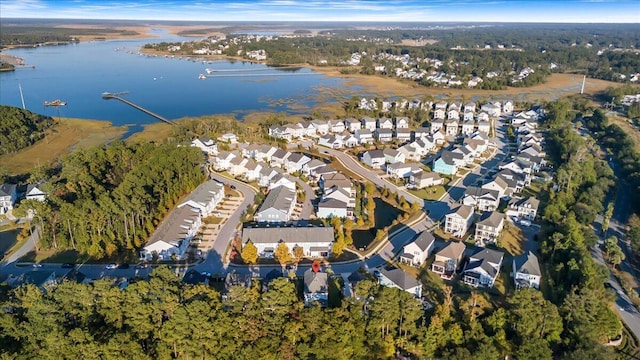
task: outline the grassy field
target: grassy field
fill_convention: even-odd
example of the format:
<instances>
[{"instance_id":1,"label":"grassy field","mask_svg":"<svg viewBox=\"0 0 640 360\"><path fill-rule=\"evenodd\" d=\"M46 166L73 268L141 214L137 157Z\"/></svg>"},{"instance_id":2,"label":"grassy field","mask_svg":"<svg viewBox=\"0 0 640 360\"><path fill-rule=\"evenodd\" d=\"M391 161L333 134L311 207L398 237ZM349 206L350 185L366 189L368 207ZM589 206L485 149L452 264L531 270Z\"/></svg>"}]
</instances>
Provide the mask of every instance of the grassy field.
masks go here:
<instances>
[{"instance_id":1,"label":"grassy field","mask_svg":"<svg viewBox=\"0 0 640 360\"><path fill-rule=\"evenodd\" d=\"M636 150L640 152L640 131L635 126L631 124L627 118L615 115L607 115L610 122L615 124L621 127L630 137L634 142Z\"/></svg>"},{"instance_id":2,"label":"grassy field","mask_svg":"<svg viewBox=\"0 0 640 360\"><path fill-rule=\"evenodd\" d=\"M54 127L53 131L49 131L45 138L39 141L35 144L16 153L0 156L0 163L8 169L11 174L20 174L25 173L35 166L50 164L60 157L71 152L74 148L96 146L110 142L121 137L126 131L126 127L112 127L111 122L75 119L63 119Z\"/></svg>"},{"instance_id":3,"label":"grassy field","mask_svg":"<svg viewBox=\"0 0 640 360\"><path fill-rule=\"evenodd\" d=\"M409 190L410 193L420 198L432 201L440 199L441 195L442 197L446 191L443 185L439 185L417 190Z\"/></svg>"},{"instance_id":4,"label":"grassy field","mask_svg":"<svg viewBox=\"0 0 640 360\"><path fill-rule=\"evenodd\" d=\"M506 226L502 232L501 238L499 241L502 248L512 255L518 255L523 252L522 248L522 244L524 240L524 235L521 229L516 226L512 225L510 226Z\"/></svg>"}]
</instances>

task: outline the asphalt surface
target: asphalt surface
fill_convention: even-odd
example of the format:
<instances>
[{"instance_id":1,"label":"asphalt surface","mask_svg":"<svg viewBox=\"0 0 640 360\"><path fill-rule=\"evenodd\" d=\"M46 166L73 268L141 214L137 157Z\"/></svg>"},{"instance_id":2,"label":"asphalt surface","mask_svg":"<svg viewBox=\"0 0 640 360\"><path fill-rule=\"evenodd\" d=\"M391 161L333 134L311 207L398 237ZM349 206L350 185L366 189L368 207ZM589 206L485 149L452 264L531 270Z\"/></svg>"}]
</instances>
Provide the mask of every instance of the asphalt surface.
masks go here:
<instances>
[{"instance_id":1,"label":"asphalt surface","mask_svg":"<svg viewBox=\"0 0 640 360\"><path fill-rule=\"evenodd\" d=\"M300 186L305 193L305 198L300 215L300 219L309 219L314 212L314 208L311 200L316 198L315 192L312 187L301 179L296 177L294 177L296 181Z\"/></svg>"}]
</instances>

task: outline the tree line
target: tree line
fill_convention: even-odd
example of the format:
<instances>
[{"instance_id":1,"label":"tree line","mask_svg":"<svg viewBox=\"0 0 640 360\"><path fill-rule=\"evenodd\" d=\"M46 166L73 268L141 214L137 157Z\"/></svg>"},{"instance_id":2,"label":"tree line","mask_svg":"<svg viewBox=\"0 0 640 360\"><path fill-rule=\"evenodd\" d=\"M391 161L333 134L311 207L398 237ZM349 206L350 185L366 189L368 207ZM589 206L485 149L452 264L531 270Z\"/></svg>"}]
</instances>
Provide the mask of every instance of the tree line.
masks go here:
<instances>
[{"instance_id":1,"label":"tree line","mask_svg":"<svg viewBox=\"0 0 640 360\"><path fill-rule=\"evenodd\" d=\"M178 147L175 143L159 144L152 143L128 144L117 141L109 145L88 149L79 149L64 157L57 172L49 182L47 202L25 201L19 206L24 209L30 208L35 210L34 222L41 229L39 248L62 250L72 249L95 259L117 256L122 257L129 256L136 257L136 251L142 247L167 212L175 205L180 198L191 191L202 182L204 176L200 167L204 161L202 154L198 149L187 146Z\"/></svg>"},{"instance_id":2,"label":"tree line","mask_svg":"<svg viewBox=\"0 0 640 360\"><path fill-rule=\"evenodd\" d=\"M33 113L27 110L10 106L0 105L0 117L3 121L0 121L0 142L2 145L0 148L0 155L12 153L27 147L44 138L48 129L52 127L55 123L54 118Z\"/></svg>"}]
</instances>

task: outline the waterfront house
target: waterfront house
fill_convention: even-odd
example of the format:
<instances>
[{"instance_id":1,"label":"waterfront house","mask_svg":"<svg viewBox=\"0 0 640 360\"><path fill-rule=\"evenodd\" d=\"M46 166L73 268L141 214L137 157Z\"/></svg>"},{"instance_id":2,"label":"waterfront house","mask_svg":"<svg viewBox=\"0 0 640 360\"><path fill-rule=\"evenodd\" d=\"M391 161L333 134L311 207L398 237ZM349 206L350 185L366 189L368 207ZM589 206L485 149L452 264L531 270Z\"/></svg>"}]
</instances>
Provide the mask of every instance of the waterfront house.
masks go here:
<instances>
[{"instance_id":1,"label":"waterfront house","mask_svg":"<svg viewBox=\"0 0 640 360\"><path fill-rule=\"evenodd\" d=\"M205 136L195 139L191 142L191 146L199 148L204 153L208 155L215 155L219 152L218 151L217 143L213 140L206 136Z\"/></svg>"}]
</instances>

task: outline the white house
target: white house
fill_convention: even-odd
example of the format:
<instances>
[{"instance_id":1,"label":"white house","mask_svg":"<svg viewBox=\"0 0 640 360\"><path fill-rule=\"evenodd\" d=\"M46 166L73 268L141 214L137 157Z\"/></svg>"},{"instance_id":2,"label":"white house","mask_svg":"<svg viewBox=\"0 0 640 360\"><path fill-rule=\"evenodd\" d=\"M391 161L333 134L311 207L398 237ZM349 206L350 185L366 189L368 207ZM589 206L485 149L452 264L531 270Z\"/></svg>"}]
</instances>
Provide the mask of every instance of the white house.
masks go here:
<instances>
[{"instance_id":1,"label":"white house","mask_svg":"<svg viewBox=\"0 0 640 360\"><path fill-rule=\"evenodd\" d=\"M219 153L218 154L213 163L215 169L219 171L225 170L229 170L231 166L231 161L239 155L234 153L223 151Z\"/></svg>"},{"instance_id":2,"label":"white house","mask_svg":"<svg viewBox=\"0 0 640 360\"><path fill-rule=\"evenodd\" d=\"M409 121L408 117L396 117L395 119L396 125L396 129L404 129L409 128Z\"/></svg>"},{"instance_id":3,"label":"white house","mask_svg":"<svg viewBox=\"0 0 640 360\"><path fill-rule=\"evenodd\" d=\"M208 217L213 211L224 197L225 193L224 185L214 180L208 180L198 186L182 203L178 205L178 208L188 206L198 210L201 213L202 217Z\"/></svg>"},{"instance_id":4,"label":"white house","mask_svg":"<svg viewBox=\"0 0 640 360\"><path fill-rule=\"evenodd\" d=\"M183 206L175 209L166 217L151 236L148 242L140 251L140 259L144 261L152 261L154 257L161 261L165 261L175 259L179 260L184 259L190 242L196 234L201 224L201 214L199 210L190 206Z\"/></svg>"},{"instance_id":5,"label":"white house","mask_svg":"<svg viewBox=\"0 0 640 360\"><path fill-rule=\"evenodd\" d=\"M514 278L514 282L516 289L527 288L525 287L539 289L541 277L541 272L538 260L535 254L529 251L525 253L514 257L512 267L513 271L512 275Z\"/></svg>"},{"instance_id":6,"label":"white house","mask_svg":"<svg viewBox=\"0 0 640 360\"><path fill-rule=\"evenodd\" d=\"M513 102L509 100L507 100L502 102L502 112L506 114L510 114L513 112L514 108Z\"/></svg>"},{"instance_id":7,"label":"white house","mask_svg":"<svg viewBox=\"0 0 640 360\"><path fill-rule=\"evenodd\" d=\"M411 131L407 128L398 128L395 132L395 136L399 143L403 143L411 140Z\"/></svg>"},{"instance_id":8,"label":"white house","mask_svg":"<svg viewBox=\"0 0 640 360\"><path fill-rule=\"evenodd\" d=\"M288 188L292 191L296 191L296 182L294 178L290 175L286 174L277 174L271 178L267 186L269 191L281 186Z\"/></svg>"},{"instance_id":9,"label":"white house","mask_svg":"<svg viewBox=\"0 0 640 360\"><path fill-rule=\"evenodd\" d=\"M333 218L331 217L345 218L349 216L348 206L346 202L337 199L331 198L322 198L318 203L318 209L316 213L318 218Z\"/></svg>"},{"instance_id":10,"label":"white house","mask_svg":"<svg viewBox=\"0 0 640 360\"><path fill-rule=\"evenodd\" d=\"M477 117L476 115L476 120L480 122L482 121L486 121L488 122L490 117L488 113L483 111L483 112L478 113Z\"/></svg>"},{"instance_id":11,"label":"white house","mask_svg":"<svg viewBox=\"0 0 640 360\"><path fill-rule=\"evenodd\" d=\"M518 198L514 197L509 200L508 206L506 212L507 216L515 217L521 219L525 219L531 221L535 220L540 201L533 197L522 198Z\"/></svg>"},{"instance_id":12,"label":"white house","mask_svg":"<svg viewBox=\"0 0 640 360\"><path fill-rule=\"evenodd\" d=\"M484 248L477 248L474 253L470 256L469 261L463 273L463 282L469 285L476 287L480 286L492 288L498 275L503 261L504 253L495 250Z\"/></svg>"},{"instance_id":13,"label":"white house","mask_svg":"<svg viewBox=\"0 0 640 360\"><path fill-rule=\"evenodd\" d=\"M316 127L309 121L303 121L305 122L300 122L296 125L301 128L302 128L303 134L305 136L315 136L317 132Z\"/></svg>"},{"instance_id":14,"label":"white house","mask_svg":"<svg viewBox=\"0 0 640 360\"><path fill-rule=\"evenodd\" d=\"M325 257L329 255L331 250L331 246L334 239L334 232L333 227L255 227L242 229L242 242L244 247L249 240L257 247L259 257L272 258L279 244L283 241L288 247L291 253L296 246L301 247L305 256L314 257Z\"/></svg>"},{"instance_id":15,"label":"white house","mask_svg":"<svg viewBox=\"0 0 640 360\"><path fill-rule=\"evenodd\" d=\"M475 124L473 118L472 118L468 120L466 118L462 125L461 131L462 135L466 136L470 136L474 131L475 127Z\"/></svg>"},{"instance_id":16,"label":"white house","mask_svg":"<svg viewBox=\"0 0 640 360\"><path fill-rule=\"evenodd\" d=\"M361 121L362 127L363 129L367 129L372 132L376 129L377 122L376 119L366 116L364 116Z\"/></svg>"},{"instance_id":17,"label":"white house","mask_svg":"<svg viewBox=\"0 0 640 360\"><path fill-rule=\"evenodd\" d=\"M42 189L42 185L40 184L28 184L26 190L25 195L25 199L28 200L45 201L46 199L46 194ZM0 207L2 206L1 204Z\"/></svg>"},{"instance_id":18,"label":"white house","mask_svg":"<svg viewBox=\"0 0 640 360\"><path fill-rule=\"evenodd\" d=\"M393 133L391 129L385 128L379 128L374 131L374 137L380 142L388 142L392 141Z\"/></svg>"},{"instance_id":19,"label":"white house","mask_svg":"<svg viewBox=\"0 0 640 360\"><path fill-rule=\"evenodd\" d=\"M453 211L445 216L445 232L450 233L457 237L463 237L472 225L474 212L472 207L465 205L461 205Z\"/></svg>"},{"instance_id":20,"label":"white house","mask_svg":"<svg viewBox=\"0 0 640 360\"><path fill-rule=\"evenodd\" d=\"M335 133L341 133L345 131L345 125L343 121L341 120L334 119L328 121L329 131Z\"/></svg>"},{"instance_id":21,"label":"white house","mask_svg":"<svg viewBox=\"0 0 640 360\"><path fill-rule=\"evenodd\" d=\"M381 285L389 287L396 288L406 291L413 295L417 298L421 298L422 294L422 285L417 280L403 272L401 269L395 269L391 270L381 269L378 280Z\"/></svg>"},{"instance_id":22,"label":"white house","mask_svg":"<svg viewBox=\"0 0 640 360\"><path fill-rule=\"evenodd\" d=\"M440 119L444 120L446 116L446 110L442 109L435 109L434 112L433 119L435 120Z\"/></svg>"},{"instance_id":23,"label":"white house","mask_svg":"<svg viewBox=\"0 0 640 360\"><path fill-rule=\"evenodd\" d=\"M474 112L466 111L463 115L463 121L473 121L475 117L475 113Z\"/></svg>"},{"instance_id":24,"label":"white house","mask_svg":"<svg viewBox=\"0 0 640 360\"><path fill-rule=\"evenodd\" d=\"M460 116L458 110L452 109L448 111L447 116L448 119L457 120L461 119L460 118Z\"/></svg>"},{"instance_id":25,"label":"white house","mask_svg":"<svg viewBox=\"0 0 640 360\"><path fill-rule=\"evenodd\" d=\"M490 212L485 212L476 224L476 228L474 241L481 246L483 246L488 243L495 244L504 226L504 214L494 211Z\"/></svg>"},{"instance_id":26,"label":"white house","mask_svg":"<svg viewBox=\"0 0 640 360\"><path fill-rule=\"evenodd\" d=\"M208 155L216 155L218 152L218 148L216 142L208 137L205 136L200 138L195 139L191 142L191 146L199 148L203 152Z\"/></svg>"},{"instance_id":27,"label":"white house","mask_svg":"<svg viewBox=\"0 0 640 360\"><path fill-rule=\"evenodd\" d=\"M362 144L366 144L373 143L374 140L373 137L372 131L367 128L362 128L364 129L360 129L356 130L355 135L356 139L358 139L359 143Z\"/></svg>"},{"instance_id":28,"label":"white house","mask_svg":"<svg viewBox=\"0 0 640 360\"><path fill-rule=\"evenodd\" d=\"M430 129L431 134L433 134L440 131L444 126L444 119L440 118L436 118L431 122Z\"/></svg>"},{"instance_id":29,"label":"white house","mask_svg":"<svg viewBox=\"0 0 640 360\"><path fill-rule=\"evenodd\" d=\"M459 123L457 119L449 119L444 123L445 128L445 132L447 136L455 136L458 134L459 130Z\"/></svg>"},{"instance_id":30,"label":"white house","mask_svg":"<svg viewBox=\"0 0 640 360\"><path fill-rule=\"evenodd\" d=\"M393 149L389 148L384 148L383 153L385 158L385 162L390 164L399 163L404 163L405 161L405 157L403 153Z\"/></svg>"},{"instance_id":31,"label":"white house","mask_svg":"<svg viewBox=\"0 0 640 360\"><path fill-rule=\"evenodd\" d=\"M362 156L362 162L371 167L375 169L380 169L385 163L385 156L382 150L371 150L366 152Z\"/></svg>"},{"instance_id":32,"label":"white house","mask_svg":"<svg viewBox=\"0 0 640 360\"><path fill-rule=\"evenodd\" d=\"M232 133L225 133L219 138L220 140L221 141L233 144L237 143L238 139L236 135Z\"/></svg>"},{"instance_id":33,"label":"white house","mask_svg":"<svg viewBox=\"0 0 640 360\"><path fill-rule=\"evenodd\" d=\"M485 112L490 116L495 117L499 117L501 114L501 110L500 105L498 105L491 103L486 103L488 104L483 104L481 107L481 111Z\"/></svg>"},{"instance_id":34,"label":"white house","mask_svg":"<svg viewBox=\"0 0 640 360\"><path fill-rule=\"evenodd\" d=\"M383 117L379 119L378 120L378 128L381 129L389 129L389 130L393 129L393 122L391 118Z\"/></svg>"},{"instance_id":35,"label":"white house","mask_svg":"<svg viewBox=\"0 0 640 360\"><path fill-rule=\"evenodd\" d=\"M348 118L344 120L345 124L345 129L352 133L355 133L355 131L361 129L362 125L361 121L358 120L354 118Z\"/></svg>"},{"instance_id":36,"label":"white house","mask_svg":"<svg viewBox=\"0 0 640 360\"><path fill-rule=\"evenodd\" d=\"M334 135L323 135L325 136L321 136L318 140L318 145L334 149L340 149L344 147L344 143L341 138Z\"/></svg>"},{"instance_id":37,"label":"white house","mask_svg":"<svg viewBox=\"0 0 640 360\"><path fill-rule=\"evenodd\" d=\"M15 203L17 199L17 186L14 184L2 184L0 187L0 214L4 214L10 210L12 210Z\"/></svg>"},{"instance_id":38,"label":"white house","mask_svg":"<svg viewBox=\"0 0 640 360\"><path fill-rule=\"evenodd\" d=\"M413 173L410 175L409 184L412 188L420 189L433 186L440 185L445 181L441 178L437 172L430 172L422 171L417 173Z\"/></svg>"},{"instance_id":39,"label":"white house","mask_svg":"<svg viewBox=\"0 0 640 360\"><path fill-rule=\"evenodd\" d=\"M435 239L431 233L427 231L422 231L414 241L404 246L402 255L399 258L400 262L403 263L414 266L419 267L423 264L430 255L434 247Z\"/></svg>"},{"instance_id":40,"label":"white house","mask_svg":"<svg viewBox=\"0 0 640 360\"><path fill-rule=\"evenodd\" d=\"M386 173L391 177L399 179L408 178L413 174L420 173L424 170L417 164L415 163L404 164L406 163L396 162L398 163L391 163L386 166Z\"/></svg>"},{"instance_id":41,"label":"white house","mask_svg":"<svg viewBox=\"0 0 640 360\"><path fill-rule=\"evenodd\" d=\"M317 119L311 121L312 126L316 128L316 133L320 135L326 135L329 131L329 125L327 121L323 120L317 120Z\"/></svg>"},{"instance_id":42,"label":"white house","mask_svg":"<svg viewBox=\"0 0 640 360\"><path fill-rule=\"evenodd\" d=\"M304 165L311 161L311 158L307 156L302 153L292 153L285 161L284 166L285 170L289 173L301 172Z\"/></svg>"}]
</instances>

